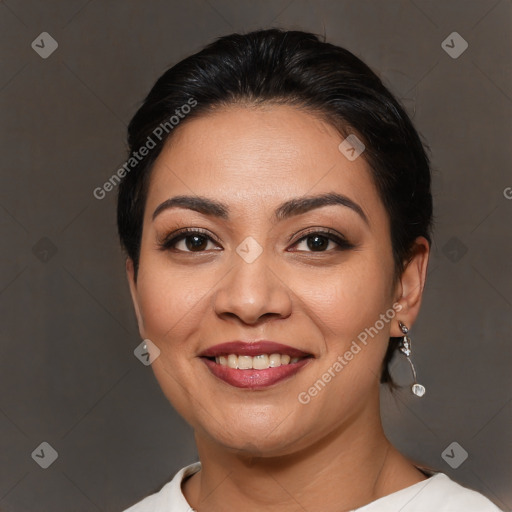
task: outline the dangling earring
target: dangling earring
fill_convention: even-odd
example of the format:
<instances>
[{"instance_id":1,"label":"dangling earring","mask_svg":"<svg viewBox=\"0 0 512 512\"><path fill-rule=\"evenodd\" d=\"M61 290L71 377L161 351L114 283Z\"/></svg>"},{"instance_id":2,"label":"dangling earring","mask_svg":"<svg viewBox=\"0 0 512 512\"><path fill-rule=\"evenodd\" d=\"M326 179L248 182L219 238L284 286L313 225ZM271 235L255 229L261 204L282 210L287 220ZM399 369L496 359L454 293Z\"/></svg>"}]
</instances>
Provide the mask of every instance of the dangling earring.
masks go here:
<instances>
[{"instance_id":1,"label":"dangling earring","mask_svg":"<svg viewBox=\"0 0 512 512\"><path fill-rule=\"evenodd\" d=\"M399 325L402 332L404 336L401 341L399 346L399 350L405 355L408 361L412 371L414 380L411 390L416 396L421 397L425 394L426 390L424 386L418 383L415 369L413 364L410 358L412 351L411 339L407 334L409 330L400 320Z\"/></svg>"}]
</instances>

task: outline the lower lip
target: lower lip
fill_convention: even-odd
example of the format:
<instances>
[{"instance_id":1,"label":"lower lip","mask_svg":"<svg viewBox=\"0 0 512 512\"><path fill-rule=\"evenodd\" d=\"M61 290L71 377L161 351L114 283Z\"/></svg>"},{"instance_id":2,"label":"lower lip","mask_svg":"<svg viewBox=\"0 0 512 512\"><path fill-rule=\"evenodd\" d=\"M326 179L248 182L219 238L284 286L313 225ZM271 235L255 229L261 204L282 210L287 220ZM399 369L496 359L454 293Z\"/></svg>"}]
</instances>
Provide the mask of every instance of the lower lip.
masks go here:
<instances>
[{"instance_id":1,"label":"lower lip","mask_svg":"<svg viewBox=\"0 0 512 512\"><path fill-rule=\"evenodd\" d=\"M262 370L250 369L245 370L235 369L215 363L216 362L206 358L201 358L208 367L211 372L218 378L235 387L256 389L269 387L294 375L302 369L309 362L311 358L304 358L295 363L288 364Z\"/></svg>"}]
</instances>

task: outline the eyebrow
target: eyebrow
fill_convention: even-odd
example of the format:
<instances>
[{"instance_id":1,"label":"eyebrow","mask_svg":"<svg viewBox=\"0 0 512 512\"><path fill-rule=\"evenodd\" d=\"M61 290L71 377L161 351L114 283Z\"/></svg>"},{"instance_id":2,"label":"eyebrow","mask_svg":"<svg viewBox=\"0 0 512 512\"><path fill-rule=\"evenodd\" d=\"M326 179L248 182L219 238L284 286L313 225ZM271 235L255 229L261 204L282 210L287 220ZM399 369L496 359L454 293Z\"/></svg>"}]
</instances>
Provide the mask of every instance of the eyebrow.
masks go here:
<instances>
[{"instance_id":1,"label":"eyebrow","mask_svg":"<svg viewBox=\"0 0 512 512\"><path fill-rule=\"evenodd\" d=\"M351 209L363 219L365 223L369 225L368 219L363 210L358 204L346 196L336 193L326 193L321 195L301 197L289 200L281 204L274 212L274 221L281 221L289 218L293 216L303 214L315 209L331 205L340 205ZM162 211L174 208L183 208L192 210L205 215L216 217L227 220L229 219L229 207L226 205L215 200L199 196L176 196L161 203L154 211L152 217L153 221Z\"/></svg>"},{"instance_id":2,"label":"eyebrow","mask_svg":"<svg viewBox=\"0 0 512 512\"><path fill-rule=\"evenodd\" d=\"M158 206L153 213L152 217L153 221L162 211L173 208L179 207L196 211L202 214L221 218L227 220L229 217L229 208L225 205L217 201L205 197L195 196L176 196L165 201Z\"/></svg>"}]
</instances>

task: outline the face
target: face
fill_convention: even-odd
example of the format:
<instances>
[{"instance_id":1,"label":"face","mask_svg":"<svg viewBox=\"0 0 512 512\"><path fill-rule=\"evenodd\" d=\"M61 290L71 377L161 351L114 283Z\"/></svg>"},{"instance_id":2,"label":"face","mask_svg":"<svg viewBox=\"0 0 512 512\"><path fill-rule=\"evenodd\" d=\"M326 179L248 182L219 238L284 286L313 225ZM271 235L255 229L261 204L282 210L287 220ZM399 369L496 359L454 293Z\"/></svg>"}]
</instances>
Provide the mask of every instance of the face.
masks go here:
<instances>
[{"instance_id":1,"label":"face","mask_svg":"<svg viewBox=\"0 0 512 512\"><path fill-rule=\"evenodd\" d=\"M128 264L131 287L142 337L151 340L161 353L151 366L165 395L199 435L223 447L242 451L250 447L266 454L287 454L309 445L349 423L365 420L378 413L379 374L390 334L397 337L394 301L400 298L400 286L393 283L394 269L388 217L363 156L351 161L337 148L343 139L334 128L310 114L288 106L268 106L263 108L233 107L184 123L168 142L154 165L147 197L137 282ZM287 347L265 344L253 345L264 340L279 343ZM244 343L217 347L237 340Z\"/></svg>"}]
</instances>

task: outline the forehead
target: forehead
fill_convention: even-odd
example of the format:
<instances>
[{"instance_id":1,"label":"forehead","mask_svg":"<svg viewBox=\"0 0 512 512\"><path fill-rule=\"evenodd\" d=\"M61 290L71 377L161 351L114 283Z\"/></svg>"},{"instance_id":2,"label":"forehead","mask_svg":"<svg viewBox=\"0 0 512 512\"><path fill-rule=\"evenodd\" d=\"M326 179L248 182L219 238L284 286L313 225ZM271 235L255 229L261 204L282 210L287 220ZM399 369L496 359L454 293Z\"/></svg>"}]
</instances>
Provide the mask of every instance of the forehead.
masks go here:
<instances>
[{"instance_id":1,"label":"forehead","mask_svg":"<svg viewBox=\"0 0 512 512\"><path fill-rule=\"evenodd\" d=\"M187 121L174 132L154 164L147 199L147 214L151 214L160 203L176 195L195 195L213 197L231 206L240 213L279 203L290 198L329 192L339 192L358 202L369 217L383 214L383 206L375 188L369 167L363 157L351 161L338 149L343 138L335 128L315 115L293 107L283 105L259 107L231 107Z\"/></svg>"}]
</instances>

